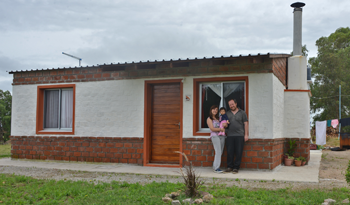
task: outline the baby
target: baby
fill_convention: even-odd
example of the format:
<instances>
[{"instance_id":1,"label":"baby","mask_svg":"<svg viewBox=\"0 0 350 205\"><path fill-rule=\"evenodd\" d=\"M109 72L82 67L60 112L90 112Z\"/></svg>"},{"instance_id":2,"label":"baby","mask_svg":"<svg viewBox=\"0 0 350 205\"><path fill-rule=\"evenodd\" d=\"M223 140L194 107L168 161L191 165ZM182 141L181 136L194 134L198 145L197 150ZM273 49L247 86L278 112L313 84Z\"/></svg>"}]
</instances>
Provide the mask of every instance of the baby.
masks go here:
<instances>
[{"instance_id":1,"label":"baby","mask_svg":"<svg viewBox=\"0 0 350 205\"><path fill-rule=\"evenodd\" d=\"M220 110L220 115L219 119L220 123L220 128L224 128L225 124L229 124L228 118L226 114L226 109L223 107L221 107ZM225 132L219 132L219 134L217 135L222 136L226 136Z\"/></svg>"}]
</instances>

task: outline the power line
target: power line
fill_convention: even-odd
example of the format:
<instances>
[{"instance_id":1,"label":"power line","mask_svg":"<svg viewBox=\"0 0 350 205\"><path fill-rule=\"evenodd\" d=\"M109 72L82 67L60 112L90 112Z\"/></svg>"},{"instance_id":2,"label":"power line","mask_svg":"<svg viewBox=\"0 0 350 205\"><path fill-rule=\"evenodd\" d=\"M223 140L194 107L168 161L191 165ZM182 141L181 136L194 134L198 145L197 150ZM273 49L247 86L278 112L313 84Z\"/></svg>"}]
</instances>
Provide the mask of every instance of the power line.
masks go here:
<instances>
[{"instance_id":1,"label":"power line","mask_svg":"<svg viewBox=\"0 0 350 205\"><path fill-rule=\"evenodd\" d=\"M320 99L324 99L328 98L339 97L339 95L334 95L336 96L322 97L312 97L310 98ZM344 96L349 97L350 95L340 95L343 97Z\"/></svg>"}]
</instances>

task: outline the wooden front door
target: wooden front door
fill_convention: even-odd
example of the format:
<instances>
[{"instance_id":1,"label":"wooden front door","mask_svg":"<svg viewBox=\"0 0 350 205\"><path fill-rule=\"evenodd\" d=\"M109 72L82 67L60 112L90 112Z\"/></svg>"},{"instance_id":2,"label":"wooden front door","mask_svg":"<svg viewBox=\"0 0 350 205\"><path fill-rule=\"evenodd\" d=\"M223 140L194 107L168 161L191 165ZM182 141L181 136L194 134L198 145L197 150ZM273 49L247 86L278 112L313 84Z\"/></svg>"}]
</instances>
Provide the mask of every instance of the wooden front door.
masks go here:
<instances>
[{"instance_id":1,"label":"wooden front door","mask_svg":"<svg viewBox=\"0 0 350 205\"><path fill-rule=\"evenodd\" d=\"M181 100L180 83L170 83L168 84L154 84L150 87L152 87L151 117L150 144L150 163L173 164L179 164L179 153L175 153L175 151L180 151L180 126L182 126L180 123L181 112L180 114L181 106Z\"/></svg>"}]
</instances>

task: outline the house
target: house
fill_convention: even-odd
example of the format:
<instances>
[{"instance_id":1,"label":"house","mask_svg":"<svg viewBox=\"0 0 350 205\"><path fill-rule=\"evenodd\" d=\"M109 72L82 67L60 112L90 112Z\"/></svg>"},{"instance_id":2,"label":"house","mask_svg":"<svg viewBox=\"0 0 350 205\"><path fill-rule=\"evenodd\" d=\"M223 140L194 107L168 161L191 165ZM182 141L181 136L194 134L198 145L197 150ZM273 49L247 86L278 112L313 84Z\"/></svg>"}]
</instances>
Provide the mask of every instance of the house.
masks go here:
<instances>
[{"instance_id":1,"label":"house","mask_svg":"<svg viewBox=\"0 0 350 205\"><path fill-rule=\"evenodd\" d=\"M11 158L97 162L127 163L136 164L145 166L178 167L183 165L183 157L174 151L184 152L195 166L212 166L214 151L209 135L209 130L205 122L211 105L216 104L228 108L227 101L232 98L238 99L238 106L248 114L249 124L249 141L245 143L241 168L258 169L273 169L282 163L282 157L289 139L297 140L296 154L310 159L309 109L310 94L306 78L306 58L301 55L301 36L300 47L294 48L294 56L286 54L259 54L255 55L218 57L123 63L70 68L55 68L51 69L10 71L13 76L13 91L11 141L12 145ZM226 165L226 157L224 153L222 166Z\"/></svg>"}]
</instances>

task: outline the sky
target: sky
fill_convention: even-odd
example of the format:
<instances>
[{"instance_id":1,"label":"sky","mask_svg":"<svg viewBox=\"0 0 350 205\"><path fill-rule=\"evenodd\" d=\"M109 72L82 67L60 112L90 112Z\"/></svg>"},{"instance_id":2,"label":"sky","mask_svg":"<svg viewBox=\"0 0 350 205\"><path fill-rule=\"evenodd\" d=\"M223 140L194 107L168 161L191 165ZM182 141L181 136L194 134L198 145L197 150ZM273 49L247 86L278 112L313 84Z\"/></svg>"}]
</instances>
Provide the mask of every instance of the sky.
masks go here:
<instances>
[{"instance_id":1,"label":"sky","mask_svg":"<svg viewBox=\"0 0 350 205\"><path fill-rule=\"evenodd\" d=\"M61 54L64 52L82 58L82 66L110 63L170 59L219 56L277 53L291 53L293 46L293 9L289 6L296 1L266 0L247 0L243 1L227 0L214 1L200 0L128 0L124 1L112 0L12 0L0 0L0 89L12 91L12 75L5 71L18 70L51 68L79 66L78 60ZM306 5L303 9L303 42L309 50L309 57L317 57L316 40L323 36L328 36L340 27L349 27L350 11L350 0L303 0Z\"/></svg>"}]
</instances>

